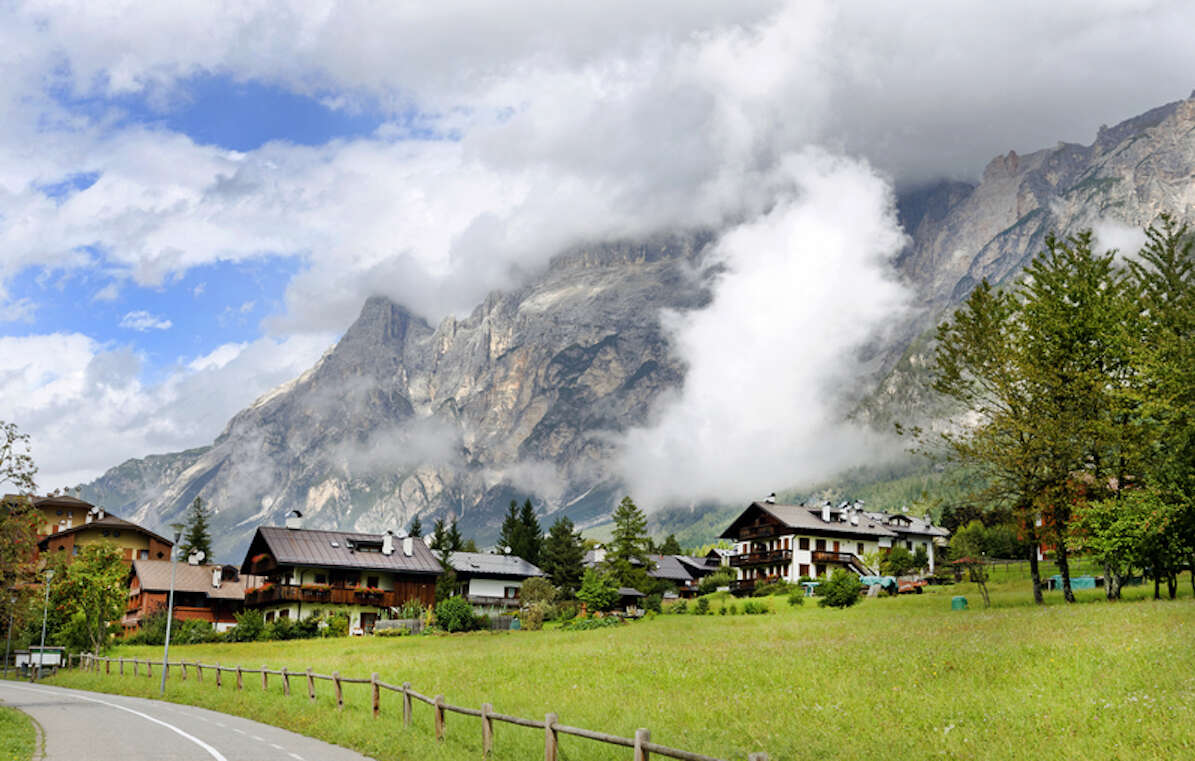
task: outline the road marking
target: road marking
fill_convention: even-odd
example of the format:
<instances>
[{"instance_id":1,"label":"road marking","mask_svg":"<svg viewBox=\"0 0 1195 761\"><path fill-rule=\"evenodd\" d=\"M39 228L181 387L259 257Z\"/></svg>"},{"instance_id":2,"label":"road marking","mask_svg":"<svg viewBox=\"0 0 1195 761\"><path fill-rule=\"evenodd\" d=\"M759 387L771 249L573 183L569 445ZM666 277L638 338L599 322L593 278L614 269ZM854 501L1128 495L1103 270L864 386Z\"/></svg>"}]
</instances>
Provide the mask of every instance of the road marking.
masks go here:
<instances>
[{"instance_id":1,"label":"road marking","mask_svg":"<svg viewBox=\"0 0 1195 761\"><path fill-rule=\"evenodd\" d=\"M277 750L283 750L285 749L281 746L277 744L273 743L268 743L271 747Z\"/></svg>"},{"instance_id":2,"label":"road marking","mask_svg":"<svg viewBox=\"0 0 1195 761\"><path fill-rule=\"evenodd\" d=\"M297 754L292 752L288 752L288 755L297 760L298 761L304 761L304 760L301 756Z\"/></svg>"},{"instance_id":3,"label":"road marking","mask_svg":"<svg viewBox=\"0 0 1195 761\"><path fill-rule=\"evenodd\" d=\"M264 739L256 735L248 735L250 738L255 740L259 742L265 743Z\"/></svg>"},{"instance_id":4,"label":"road marking","mask_svg":"<svg viewBox=\"0 0 1195 761\"><path fill-rule=\"evenodd\" d=\"M226 757L213 747L202 740L169 723L147 714L119 704L95 698L87 697L70 692L60 692L56 690L49 690L12 685L7 685L13 688L45 695L51 695L64 694L73 699L97 703L133 714L152 722L161 725L198 745L218 761L229 761Z\"/></svg>"}]
</instances>

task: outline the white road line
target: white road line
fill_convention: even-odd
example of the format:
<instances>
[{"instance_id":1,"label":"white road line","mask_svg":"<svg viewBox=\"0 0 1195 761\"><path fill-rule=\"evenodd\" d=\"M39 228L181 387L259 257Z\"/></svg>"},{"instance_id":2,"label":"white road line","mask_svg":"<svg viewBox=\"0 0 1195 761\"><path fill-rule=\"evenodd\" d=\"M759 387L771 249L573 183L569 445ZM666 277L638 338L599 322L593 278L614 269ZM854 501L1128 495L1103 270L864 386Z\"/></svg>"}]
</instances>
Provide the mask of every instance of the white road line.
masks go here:
<instances>
[{"instance_id":1,"label":"white road line","mask_svg":"<svg viewBox=\"0 0 1195 761\"><path fill-rule=\"evenodd\" d=\"M304 760L301 756L297 754L292 752L288 752L288 755L297 760L298 761L304 761Z\"/></svg>"},{"instance_id":2,"label":"white road line","mask_svg":"<svg viewBox=\"0 0 1195 761\"><path fill-rule=\"evenodd\" d=\"M12 685L7 685L15 689L23 690L45 695L62 695L74 699L97 703L128 712L160 725L197 744L218 761L228 761L226 757L210 745L200 739L169 723L134 709L116 703L67 692L63 692Z\"/></svg>"},{"instance_id":3,"label":"white road line","mask_svg":"<svg viewBox=\"0 0 1195 761\"><path fill-rule=\"evenodd\" d=\"M262 738L256 735L248 735L250 738L255 740L259 742L265 743L266 741Z\"/></svg>"},{"instance_id":4,"label":"white road line","mask_svg":"<svg viewBox=\"0 0 1195 761\"><path fill-rule=\"evenodd\" d=\"M231 731L244 735L248 734L243 730L234 727L229 729L233 730Z\"/></svg>"},{"instance_id":5,"label":"white road line","mask_svg":"<svg viewBox=\"0 0 1195 761\"><path fill-rule=\"evenodd\" d=\"M273 743L266 743L268 744L273 748L277 750L283 750L285 749L281 746L277 744Z\"/></svg>"}]
</instances>

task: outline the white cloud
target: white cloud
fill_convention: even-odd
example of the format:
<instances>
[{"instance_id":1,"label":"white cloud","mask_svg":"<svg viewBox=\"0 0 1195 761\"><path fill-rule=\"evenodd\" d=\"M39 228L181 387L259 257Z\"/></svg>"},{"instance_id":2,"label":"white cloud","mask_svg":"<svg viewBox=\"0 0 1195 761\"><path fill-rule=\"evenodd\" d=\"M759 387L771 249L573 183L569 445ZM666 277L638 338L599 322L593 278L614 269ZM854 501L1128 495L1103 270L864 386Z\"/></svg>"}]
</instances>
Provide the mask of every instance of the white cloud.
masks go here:
<instances>
[{"instance_id":1,"label":"white cloud","mask_svg":"<svg viewBox=\"0 0 1195 761\"><path fill-rule=\"evenodd\" d=\"M272 388L291 379L310 367L335 337L327 334L276 339L264 338L245 344L224 345L205 356L174 366L160 383L147 383L142 379L143 359L131 348L107 346L76 332L23 337L0 337L0 354L6 358L4 370L0 370L0 406L6 419L17 423L32 439L33 456L40 469L38 484L47 490L91 479L125 459L194 446L212 441L232 415Z\"/></svg>"},{"instance_id":2,"label":"white cloud","mask_svg":"<svg viewBox=\"0 0 1195 761\"><path fill-rule=\"evenodd\" d=\"M125 314L119 323L120 327L141 332L152 330L167 330L173 326L172 321L152 314L144 310L136 310Z\"/></svg>"}]
</instances>

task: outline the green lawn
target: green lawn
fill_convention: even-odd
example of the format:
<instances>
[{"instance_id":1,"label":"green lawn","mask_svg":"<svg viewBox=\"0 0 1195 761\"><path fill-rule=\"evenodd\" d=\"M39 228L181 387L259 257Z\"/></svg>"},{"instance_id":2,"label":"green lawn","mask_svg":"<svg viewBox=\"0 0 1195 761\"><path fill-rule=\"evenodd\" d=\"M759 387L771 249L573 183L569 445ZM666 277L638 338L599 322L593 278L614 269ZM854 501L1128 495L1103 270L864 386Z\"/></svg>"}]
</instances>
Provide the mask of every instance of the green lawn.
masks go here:
<instances>
[{"instance_id":1,"label":"green lawn","mask_svg":"<svg viewBox=\"0 0 1195 761\"><path fill-rule=\"evenodd\" d=\"M476 707L488 701L500 712L538 719L554 711L562 723L628 736L638 727L649 727L656 742L733 760L763 750L774 759L1073 759L1171 759L1195 757L1195 603L1185 576L1179 601L1142 600L1152 589L1130 588L1123 603L1102 602L1102 590L1080 591L1078 605L1063 605L1059 593L1048 593L1048 606L1033 607L1025 581L993 584L993 609L983 610L973 585L939 588L924 595L871 599L845 611L790 606L781 598L770 599L774 615L663 616L610 630L488 633L446 636L350 639L173 647L171 658L322 672L366 677L374 670L388 683L407 681L424 694L442 693L450 703ZM345 685L346 709L338 715L329 682L317 682L318 703L309 705L301 679L293 680L294 696L283 699L277 676L263 695L258 676L246 677L244 692L236 693L231 675L217 691L212 678L182 682L173 673L168 698L255 718L355 748L380 759L476 759L480 754L480 721L449 713L447 741L438 746L433 739L431 709L416 702L414 726L403 729L399 696L383 692L381 720L371 718L367 685ZM54 678L58 684L157 697L157 670L152 679L71 673ZM525 759L542 755L542 731L499 724L496 730L495 759ZM563 758L626 759L629 751L562 736ZM960 592L970 598L971 610L952 613L949 599ZM128 647L113 654L160 657L160 649Z\"/></svg>"},{"instance_id":2,"label":"green lawn","mask_svg":"<svg viewBox=\"0 0 1195 761\"><path fill-rule=\"evenodd\" d=\"M37 742L37 733L32 719L24 713L12 708L0 706L0 761L28 761L33 758Z\"/></svg>"}]
</instances>

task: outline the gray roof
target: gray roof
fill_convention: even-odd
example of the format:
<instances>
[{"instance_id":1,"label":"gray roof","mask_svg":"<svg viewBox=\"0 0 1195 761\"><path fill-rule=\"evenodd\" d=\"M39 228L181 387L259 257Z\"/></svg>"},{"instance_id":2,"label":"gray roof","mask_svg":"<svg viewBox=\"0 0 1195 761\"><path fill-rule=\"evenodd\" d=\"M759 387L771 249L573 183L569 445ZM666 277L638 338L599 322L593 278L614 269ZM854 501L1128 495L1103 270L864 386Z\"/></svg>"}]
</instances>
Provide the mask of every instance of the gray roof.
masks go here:
<instances>
[{"instance_id":1,"label":"gray roof","mask_svg":"<svg viewBox=\"0 0 1195 761\"><path fill-rule=\"evenodd\" d=\"M693 578L690 572L675 555L651 555L650 559L656 567L647 573L650 577L674 581L687 582Z\"/></svg>"},{"instance_id":2,"label":"gray roof","mask_svg":"<svg viewBox=\"0 0 1195 761\"><path fill-rule=\"evenodd\" d=\"M513 578L526 578L546 575L541 569L518 556L468 552L452 552L449 558L449 563L458 574L470 576Z\"/></svg>"},{"instance_id":3,"label":"gray roof","mask_svg":"<svg viewBox=\"0 0 1195 761\"><path fill-rule=\"evenodd\" d=\"M193 565L186 563L178 563L175 569L174 587L176 592L201 592L211 598L243 600L246 581L245 576L235 580L222 580L218 588L212 586L213 571L223 573L223 566L217 564ZM132 572L139 580L141 589L145 591L166 591L170 589L171 563L165 560L133 560Z\"/></svg>"},{"instance_id":4,"label":"gray roof","mask_svg":"<svg viewBox=\"0 0 1195 761\"><path fill-rule=\"evenodd\" d=\"M901 535L914 534L929 536L946 537L950 536L950 532L943 527L934 525L922 518L903 513L865 513L876 520L884 522L887 527ZM894 519L904 519L910 523L907 527L894 522Z\"/></svg>"},{"instance_id":5,"label":"gray roof","mask_svg":"<svg viewBox=\"0 0 1195 761\"><path fill-rule=\"evenodd\" d=\"M896 532L865 513L858 513L859 524L855 525L849 521L838 520L839 510L832 510L831 521L822 521L821 508L799 505L762 503L753 502L730 525L721 535L722 538L734 538L732 531L743 517L754 509L765 511L799 533L873 537L897 537Z\"/></svg>"},{"instance_id":6,"label":"gray roof","mask_svg":"<svg viewBox=\"0 0 1195 761\"><path fill-rule=\"evenodd\" d=\"M402 538L394 537L394 552L388 555L378 552L354 551L353 546L359 543L381 544L384 535L351 532L273 527L259 527L242 564L242 572L249 572L249 560L256 554L267 551L273 555L279 565L300 565L318 567L389 571L398 573L441 574L439 562L424 542L417 539L411 542L412 556L404 555Z\"/></svg>"},{"instance_id":7,"label":"gray roof","mask_svg":"<svg viewBox=\"0 0 1195 761\"><path fill-rule=\"evenodd\" d=\"M626 587L619 587L618 594L622 597L643 597L647 595L634 588Z\"/></svg>"}]
</instances>

